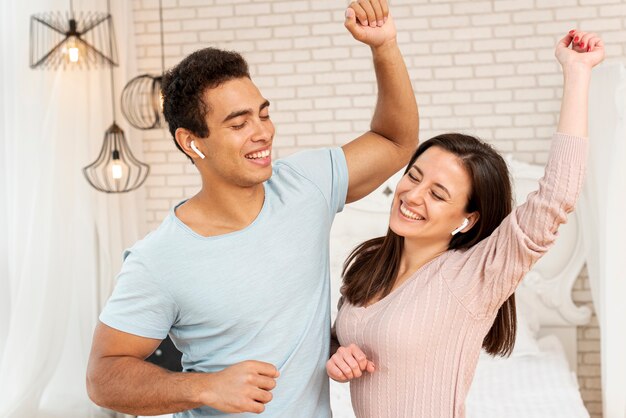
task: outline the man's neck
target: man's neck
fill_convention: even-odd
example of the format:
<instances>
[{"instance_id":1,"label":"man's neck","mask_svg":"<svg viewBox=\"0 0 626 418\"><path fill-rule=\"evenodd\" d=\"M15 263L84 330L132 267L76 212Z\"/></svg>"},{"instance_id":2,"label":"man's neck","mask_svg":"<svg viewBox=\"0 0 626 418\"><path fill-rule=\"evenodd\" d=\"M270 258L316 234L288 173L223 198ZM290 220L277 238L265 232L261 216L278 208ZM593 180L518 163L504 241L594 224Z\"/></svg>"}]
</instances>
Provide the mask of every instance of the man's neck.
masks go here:
<instances>
[{"instance_id":1,"label":"man's neck","mask_svg":"<svg viewBox=\"0 0 626 418\"><path fill-rule=\"evenodd\" d=\"M237 231L246 228L256 219L262 209L265 197L265 186L261 183L251 187L235 187L223 188L202 186L201 191L175 210L178 218L195 232L203 236L217 236Z\"/></svg>"}]
</instances>

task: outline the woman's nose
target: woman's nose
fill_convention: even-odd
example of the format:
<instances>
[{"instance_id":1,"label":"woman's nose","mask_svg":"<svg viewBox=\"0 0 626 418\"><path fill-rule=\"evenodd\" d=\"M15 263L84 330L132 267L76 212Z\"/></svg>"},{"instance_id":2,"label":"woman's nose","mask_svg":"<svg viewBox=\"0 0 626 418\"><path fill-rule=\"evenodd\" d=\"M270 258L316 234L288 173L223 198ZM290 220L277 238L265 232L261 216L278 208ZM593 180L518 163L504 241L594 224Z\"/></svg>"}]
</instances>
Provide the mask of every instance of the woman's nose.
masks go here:
<instances>
[{"instance_id":1,"label":"woman's nose","mask_svg":"<svg viewBox=\"0 0 626 418\"><path fill-rule=\"evenodd\" d=\"M426 188L421 185L416 185L409 190L407 192L405 195L408 202L415 204L422 204L424 201L424 197L427 192Z\"/></svg>"}]
</instances>

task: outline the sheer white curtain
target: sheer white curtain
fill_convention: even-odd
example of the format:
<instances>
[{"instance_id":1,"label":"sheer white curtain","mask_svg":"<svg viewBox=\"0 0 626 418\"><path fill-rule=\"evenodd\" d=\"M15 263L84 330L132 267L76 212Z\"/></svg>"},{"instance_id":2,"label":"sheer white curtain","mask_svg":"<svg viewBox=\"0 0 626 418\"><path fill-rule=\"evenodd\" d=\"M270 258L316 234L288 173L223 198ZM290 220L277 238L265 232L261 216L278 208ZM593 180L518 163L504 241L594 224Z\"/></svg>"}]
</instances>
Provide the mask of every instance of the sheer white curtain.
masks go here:
<instances>
[{"instance_id":1,"label":"sheer white curtain","mask_svg":"<svg viewBox=\"0 0 626 418\"><path fill-rule=\"evenodd\" d=\"M121 195L107 195L93 190L82 176L81 168L96 159L104 134L112 120L109 70L53 71L32 70L28 67L29 17L32 13L69 10L69 1L43 1L3 0L0 4L0 37L2 48L0 103L0 418L73 417L98 416L104 414L88 400L84 386L85 372L92 334L102 302L108 295L121 262L122 249L133 243L144 228L140 220L142 191ZM116 71L116 101L128 76L134 73L132 11L130 1L111 1L121 66ZM75 10L106 11L106 1L74 1ZM117 122L126 132L133 151L141 157L139 141L132 141L132 133L121 116L118 105Z\"/></svg>"},{"instance_id":2,"label":"sheer white curtain","mask_svg":"<svg viewBox=\"0 0 626 418\"><path fill-rule=\"evenodd\" d=\"M626 227L626 71L621 63L602 66L594 70L590 93L590 152L589 169L583 196L588 202L589 213L583 213L584 239L587 249L587 263L593 298L601 330L601 352L604 417L624 417L626 412L626 335L624 324L626 317L626 259L623 252Z\"/></svg>"}]
</instances>

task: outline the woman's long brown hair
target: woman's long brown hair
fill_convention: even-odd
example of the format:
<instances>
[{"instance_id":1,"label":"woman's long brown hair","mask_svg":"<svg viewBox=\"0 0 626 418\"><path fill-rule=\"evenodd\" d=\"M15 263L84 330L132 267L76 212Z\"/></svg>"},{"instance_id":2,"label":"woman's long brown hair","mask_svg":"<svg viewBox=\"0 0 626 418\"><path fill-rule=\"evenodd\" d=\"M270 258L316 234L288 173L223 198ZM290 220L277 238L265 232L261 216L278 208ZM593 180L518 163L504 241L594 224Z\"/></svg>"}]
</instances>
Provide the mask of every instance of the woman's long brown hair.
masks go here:
<instances>
[{"instance_id":1,"label":"woman's long brown hair","mask_svg":"<svg viewBox=\"0 0 626 418\"><path fill-rule=\"evenodd\" d=\"M512 192L508 169L504 160L491 146L471 136L455 133L449 133L434 137L420 145L407 166L407 172L418 157L430 147L437 146L457 156L465 167L472 181L472 191L466 209L467 213L477 211L480 215L478 221L468 232L453 235L448 248L456 250L468 249L490 235L512 210ZM375 296L382 298L391 292L397 277L403 248L404 239L389 229L385 236L371 239L362 243L354 249L344 264L342 294L352 305L363 306ZM500 308L490 330L483 340L482 346L489 354L505 356L510 355L514 346L516 327L515 295L513 293Z\"/></svg>"}]
</instances>

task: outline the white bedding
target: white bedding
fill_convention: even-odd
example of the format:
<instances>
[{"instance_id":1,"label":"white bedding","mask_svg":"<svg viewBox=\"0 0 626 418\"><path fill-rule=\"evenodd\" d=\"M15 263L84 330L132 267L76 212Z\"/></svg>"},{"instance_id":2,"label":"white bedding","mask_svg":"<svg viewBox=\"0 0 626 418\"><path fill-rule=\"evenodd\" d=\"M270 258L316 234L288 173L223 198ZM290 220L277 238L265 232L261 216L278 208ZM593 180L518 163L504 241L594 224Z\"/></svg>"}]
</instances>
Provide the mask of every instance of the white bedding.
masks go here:
<instances>
[{"instance_id":1,"label":"white bedding","mask_svg":"<svg viewBox=\"0 0 626 418\"><path fill-rule=\"evenodd\" d=\"M583 404L574 373L570 371L559 341L552 335L538 341L540 352L534 355L513 357L506 359L495 359L485 355L480 359L467 401L467 418L588 418L590 417Z\"/></svg>"}]
</instances>

